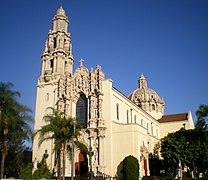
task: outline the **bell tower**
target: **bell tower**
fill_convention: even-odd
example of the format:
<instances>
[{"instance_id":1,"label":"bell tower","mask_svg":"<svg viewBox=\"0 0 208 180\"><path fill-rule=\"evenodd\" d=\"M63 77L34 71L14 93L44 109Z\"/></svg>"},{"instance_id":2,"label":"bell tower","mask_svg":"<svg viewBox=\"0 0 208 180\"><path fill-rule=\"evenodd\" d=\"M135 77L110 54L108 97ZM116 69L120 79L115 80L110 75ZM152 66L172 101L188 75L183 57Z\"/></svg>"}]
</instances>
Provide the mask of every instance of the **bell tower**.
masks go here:
<instances>
[{"instance_id":1,"label":"bell tower","mask_svg":"<svg viewBox=\"0 0 208 180\"><path fill-rule=\"evenodd\" d=\"M54 79L56 79L65 74L72 74L73 62L74 62L72 53L71 34L67 32L68 30L68 26L69 22L64 10L61 6L57 11L52 21L52 29L48 32L48 37L45 44L45 48L41 57L42 59L42 67L41 71L40 82L48 82Z\"/></svg>"},{"instance_id":2,"label":"bell tower","mask_svg":"<svg viewBox=\"0 0 208 180\"><path fill-rule=\"evenodd\" d=\"M43 118L47 112L47 108L50 107L56 108L62 110L69 109L69 103L66 99L66 92L71 92L66 88L69 81L72 76L73 70L73 65L74 61L72 53L71 35L68 31L68 26L69 22L64 10L61 6L57 11L52 21L52 28L48 31L48 36L45 43L45 47L41 57L42 61L41 73L39 77L37 86L36 105L35 116L34 131L40 129L44 124ZM52 170L55 166L55 162L53 152L53 142L49 141L42 143L41 147L38 146L38 135L34 138L33 145L33 161L39 161L40 163L42 157L46 150L51 155L50 158L47 158L47 163L48 167Z\"/></svg>"}]
</instances>

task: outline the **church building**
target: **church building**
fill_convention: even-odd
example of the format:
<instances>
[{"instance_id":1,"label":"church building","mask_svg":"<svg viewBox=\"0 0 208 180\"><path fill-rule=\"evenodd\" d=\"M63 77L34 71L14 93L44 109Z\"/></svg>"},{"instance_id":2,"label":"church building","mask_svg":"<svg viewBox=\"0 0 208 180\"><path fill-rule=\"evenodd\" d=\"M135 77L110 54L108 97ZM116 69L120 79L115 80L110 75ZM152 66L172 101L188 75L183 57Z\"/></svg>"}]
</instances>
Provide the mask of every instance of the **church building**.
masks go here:
<instances>
[{"instance_id":1,"label":"church building","mask_svg":"<svg viewBox=\"0 0 208 180\"><path fill-rule=\"evenodd\" d=\"M174 132L183 127L187 129L194 129L194 123L190 112L167 115L164 114L165 102L155 91L148 86L147 80L143 74L138 78L138 88L132 92L129 96L125 96L122 92L114 87L112 79L105 78L105 73L98 64L95 69L88 69L84 65L82 58L79 62L79 67L73 71L74 60L72 50L71 35L68 31L68 19L62 5L57 11L52 21L52 27L48 34L45 45L44 51L41 57L42 60L41 73L39 77L37 87L36 106L34 130L37 131L44 123L43 118L48 107L58 108L61 111L65 111L67 116L73 117L83 125L82 135L80 139L93 153L91 164L88 155L75 148L74 165L78 165L84 161L88 170L92 164L92 169L95 175L101 173L114 177L122 173L122 168L121 164L125 157L132 155L138 159L140 166L140 177L146 176L150 175L149 167L148 156L153 150L154 146L165 136L169 133ZM37 160L41 161L42 157L46 150L48 154L47 165L51 170L56 169L55 164L55 156L53 152L53 141L46 141L39 148L38 143L38 137L35 137L33 144L33 161ZM71 161L68 157L65 171L67 177L71 177ZM78 169L80 175L87 173L82 170Z\"/></svg>"}]
</instances>

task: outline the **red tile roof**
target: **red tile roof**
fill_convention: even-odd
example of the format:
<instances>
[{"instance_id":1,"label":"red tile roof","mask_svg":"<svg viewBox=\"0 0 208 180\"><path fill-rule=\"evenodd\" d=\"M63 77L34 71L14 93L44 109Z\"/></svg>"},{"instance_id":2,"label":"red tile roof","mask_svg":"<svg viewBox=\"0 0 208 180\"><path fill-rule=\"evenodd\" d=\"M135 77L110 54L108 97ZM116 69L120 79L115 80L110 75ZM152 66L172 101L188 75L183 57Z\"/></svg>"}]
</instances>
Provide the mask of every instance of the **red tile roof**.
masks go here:
<instances>
[{"instance_id":1,"label":"red tile roof","mask_svg":"<svg viewBox=\"0 0 208 180\"><path fill-rule=\"evenodd\" d=\"M159 118L158 121L160 123L172 122L177 121L181 121L188 120L188 113L179 113L181 114L177 114L163 115L160 120Z\"/></svg>"}]
</instances>

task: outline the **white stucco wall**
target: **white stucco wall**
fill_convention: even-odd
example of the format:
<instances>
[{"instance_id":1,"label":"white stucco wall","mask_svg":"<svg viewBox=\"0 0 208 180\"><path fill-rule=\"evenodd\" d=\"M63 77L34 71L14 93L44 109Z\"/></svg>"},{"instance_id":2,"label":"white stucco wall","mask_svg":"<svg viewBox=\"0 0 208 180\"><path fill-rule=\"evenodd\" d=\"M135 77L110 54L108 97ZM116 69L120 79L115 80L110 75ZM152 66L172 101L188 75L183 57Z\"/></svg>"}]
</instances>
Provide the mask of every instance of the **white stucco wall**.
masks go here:
<instances>
[{"instance_id":1,"label":"white stucco wall","mask_svg":"<svg viewBox=\"0 0 208 180\"><path fill-rule=\"evenodd\" d=\"M57 100L57 87L56 82L52 82L54 83L46 84L48 83L43 84L39 84L37 88L36 103L35 121L34 128L34 132L35 132L41 128L41 126L45 125L43 118L46 113L47 108L50 107L55 107L55 103ZM51 155L53 151L53 142L51 141L47 141L42 143L40 147L38 145L39 141L39 137L38 134L37 134L34 139L33 144L33 160L34 162L35 158L40 162L45 152L45 150L47 150L49 155L49 158L47 158L47 163L50 169L52 169L54 164L54 157L55 156Z\"/></svg>"},{"instance_id":2,"label":"white stucco wall","mask_svg":"<svg viewBox=\"0 0 208 180\"><path fill-rule=\"evenodd\" d=\"M118 91L112 87L112 80L107 80L103 82L104 101L103 99L103 111L104 119L106 122L106 128L107 126L105 141L105 166L106 164L105 173L114 176L118 173L121 173L121 170L119 166L126 156L132 155L138 159L139 163L143 163L140 160L140 147L145 146L151 153L155 145L159 139L159 123L154 118L131 102L131 101ZM119 119L117 119L117 104L119 104ZM143 173L142 165L140 165L140 176L144 175ZM127 124L127 110L129 110L129 119ZM147 124L149 124L149 129L147 129ZM136 115L136 121L134 120ZM150 129L152 125L152 130Z\"/></svg>"},{"instance_id":3,"label":"white stucco wall","mask_svg":"<svg viewBox=\"0 0 208 180\"><path fill-rule=\"evenodd\" d=\"M185 120L180 121L168 122L160 123L160 137L162 138L169 134L167 133L172 133L177 131L181 129L183 127L185 127L187 129L194 129L194 123L191 112L188 112L188 118Z\"/></svg>"}]
</instances>

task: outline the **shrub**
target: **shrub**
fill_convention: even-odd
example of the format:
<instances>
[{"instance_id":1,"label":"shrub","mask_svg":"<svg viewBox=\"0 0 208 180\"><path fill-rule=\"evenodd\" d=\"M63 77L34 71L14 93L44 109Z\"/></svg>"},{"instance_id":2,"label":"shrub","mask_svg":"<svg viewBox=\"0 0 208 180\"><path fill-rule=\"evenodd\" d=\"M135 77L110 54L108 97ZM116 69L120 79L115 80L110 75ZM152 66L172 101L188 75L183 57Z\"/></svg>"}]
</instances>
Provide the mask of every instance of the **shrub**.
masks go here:
<instances>
[{"instance_id":1,"label":"shrub","mask_svg":"<svg viewBox=\"0 0 208 180\"><path fill-rule=\"evenodd\" d=\"M20 178L22 178L24 180L31 180L32 178L32 164L31 163L21 169L20 174Z\"/></svg>"},{"instance_id":2,"label":"shrub","mask_svg":"<svg viewBox=\"0 0 208 180\"><path fill-rule=\"evenodd\" d=\"M40 163L39 165L38 163L38 168L33 174L33 179L43 179L41 178L47 179L51 179L53 177L52 174L48 168L46 164L42 163Z\"/></svg>"},{"instance_id":3,"label":"shrub","mask_svg":"<svg viewBox=\"0 0 208 180\"><path fill-rule=\"evenodd\" d=\"M136 157L129 155L131 156L127 156L123 161L123 179L126 180L138 180L139 176L139 164L137 158L134 158Z\"/></svg>"}]
</instances>

